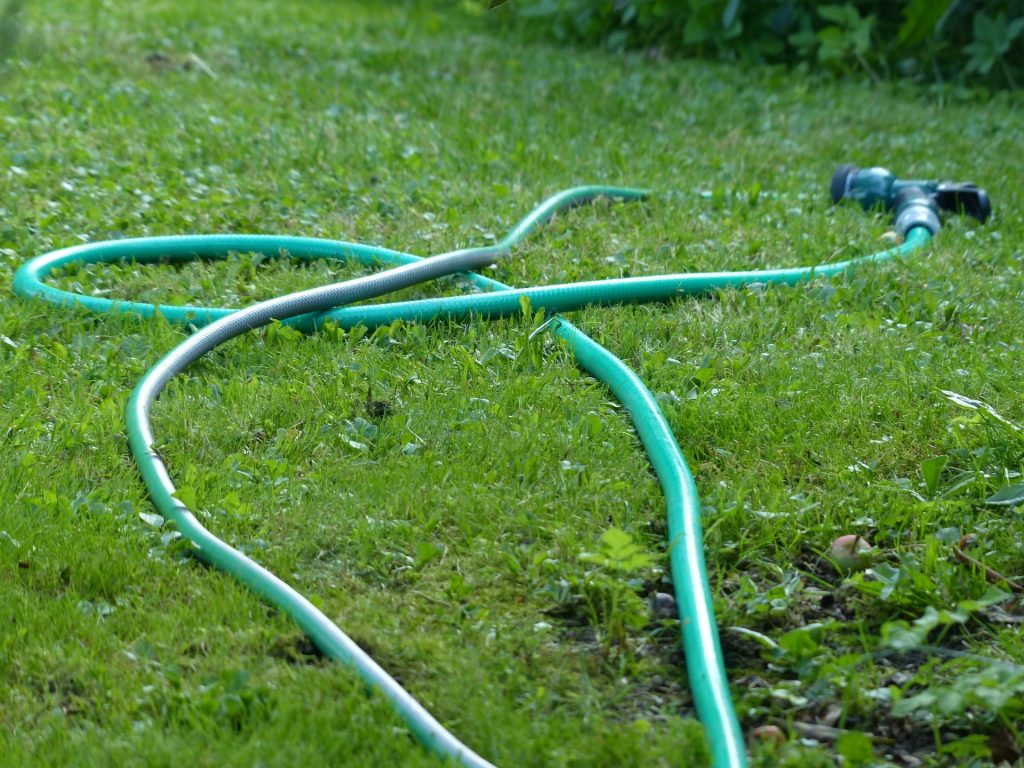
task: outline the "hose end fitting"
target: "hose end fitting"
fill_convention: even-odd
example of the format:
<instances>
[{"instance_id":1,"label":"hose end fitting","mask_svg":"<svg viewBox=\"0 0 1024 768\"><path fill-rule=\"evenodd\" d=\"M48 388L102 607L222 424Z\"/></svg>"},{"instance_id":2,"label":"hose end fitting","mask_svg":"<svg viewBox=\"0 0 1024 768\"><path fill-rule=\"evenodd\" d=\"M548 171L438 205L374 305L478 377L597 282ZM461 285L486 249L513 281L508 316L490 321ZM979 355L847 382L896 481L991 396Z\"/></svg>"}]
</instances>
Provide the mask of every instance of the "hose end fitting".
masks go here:
<instances>
[{"instance_id":1,"label":"hose end fitting","mask_svg":"<svg viewBox=\"0 0 1024 768\"><path fill-rule=\"evenodd\" d=\"M933 197L920 187L913 186L902 189L895 198L895 230L902 238L914 227L925 227L934 237L940 231L941 225L939 214L939 208Z\"/></svg>"}]
</instances>

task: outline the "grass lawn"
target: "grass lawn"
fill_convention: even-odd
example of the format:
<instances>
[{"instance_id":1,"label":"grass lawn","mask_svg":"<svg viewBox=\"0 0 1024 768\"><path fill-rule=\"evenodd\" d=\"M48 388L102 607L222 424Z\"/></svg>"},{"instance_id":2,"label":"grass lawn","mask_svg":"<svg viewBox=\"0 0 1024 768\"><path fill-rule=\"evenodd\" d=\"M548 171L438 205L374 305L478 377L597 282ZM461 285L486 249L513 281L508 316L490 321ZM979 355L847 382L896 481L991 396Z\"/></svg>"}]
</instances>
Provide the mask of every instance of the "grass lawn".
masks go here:
<instances>
[{"instance_id":1,"label":"grass lawn","mask_svg":"<svg viewBox=\"0 0 1024 768\"><path fill-rule=\"evenodd\" d=\"M629 363L658 397L693 468L705 504L706 550L738 713L746 730L775 723L789 741L754 745L756 765L981 765L1022 759L1024 657L1019 600L953 555L962 535L976 537L966 554L1008 578L1024 576L1023 507L985 502L1024 471L1024 431L949 400L943 389L982 400L1008 421L1024 424L1024 189L1020 181L1024 98L829 81L790 72L569 50L516 37L455 6L367 2L39 0L24 11L17 46L0 74L0 765L436 766L350 671L321 659L298 630L233 580L197 563L152 510L126 444L123 410L134 381L185 332L164 322L92 316L20 301L9 292L13 270L34 254L92 239L208 232L270 232L370 242L423 255L491 242L548 194L582 182L648 186L652 200L622 207L601 203L564 214L489 273L514 286L633 275L810 264L888 248L890 219L828 204L828 181L837 163L882 164L907 177L969 179L989 189L997 213L986 227L954 217L923 256L800 287L742 290L660 304L576 312L573 320ZM251 334L212 354L166 392L153 413L163 456L210 528L306 593L465 742L500 766L703 766L707 753L683 672L678 622L650 614L652 595L669 591L662 496L628 421L609 393L576 367L565 348L524 319L300 335L276 327ZM299 266L241 253L227 262L171 267L100 267L61 274L62 285L115 298L236 305L360 273L332 262ZM584 559L614 527L655 556L654 564L618 573ZM843 578L823 556L837 535L863 534L877 549L872 570ZM405 295L455 291L448 280Z\"/></svg>"}]
</instances>

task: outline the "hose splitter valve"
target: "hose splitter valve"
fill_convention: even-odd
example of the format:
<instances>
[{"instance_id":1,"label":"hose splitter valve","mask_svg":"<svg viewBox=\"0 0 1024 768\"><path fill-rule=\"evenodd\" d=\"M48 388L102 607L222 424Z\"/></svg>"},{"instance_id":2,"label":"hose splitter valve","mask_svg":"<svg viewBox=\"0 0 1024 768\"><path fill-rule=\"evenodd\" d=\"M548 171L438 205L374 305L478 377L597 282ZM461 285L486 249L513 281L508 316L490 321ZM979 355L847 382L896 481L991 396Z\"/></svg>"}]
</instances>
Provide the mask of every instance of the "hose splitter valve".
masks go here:
<instances>
[{"instance_id":1,"label":"hose splitter valve","mask_svg":"<svg viewBox=\"0 0 1024 768\"><path fill-rule=\"evenodd\" d=\"M958 214L963 213L984 223L992 211L987 193L972 183L923 180L902 180L886 169L879 167L863 169L846 163L836 170L831 183L831 196L834 204L846 199L856 200L866 211L881 207L895 212L895 229L901 237L914 227L926 227L934 237L940 231L939 210Z\"/></svg>"}]
</instances>

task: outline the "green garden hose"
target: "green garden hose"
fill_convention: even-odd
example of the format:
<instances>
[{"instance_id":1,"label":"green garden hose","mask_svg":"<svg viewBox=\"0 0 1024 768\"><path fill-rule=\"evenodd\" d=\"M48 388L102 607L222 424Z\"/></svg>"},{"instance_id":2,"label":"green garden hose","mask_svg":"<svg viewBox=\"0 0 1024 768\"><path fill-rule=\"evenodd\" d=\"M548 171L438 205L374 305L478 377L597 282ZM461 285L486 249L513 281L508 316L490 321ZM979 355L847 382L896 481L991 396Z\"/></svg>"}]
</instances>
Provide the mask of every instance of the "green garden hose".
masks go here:
<instances>
[{"instance_id":1,"label":"green garden hose","mask_svg":"<svg viewBox=\"0 0 1024 768\"><path fill-rule=\"evenodd\" d=\"M13 289L21 297L101 312L133 313L146 318L159 313L171 321L200 328L154 365L138 383L126 408L130 445L154 505L194 546L199 557L232 575L293 618L326 656L353 667L370 687L386 697L421 743L437 754L473 768L492 766L449 733L409 694L314 605L286 583L206 530L179 499L167 468L155 449L149 418L151 406L171 378L211 349L245 332L277 320L309 331L330 320L344 327L385 325L394 321L425 322L440 318L499 317L521 313L525 297L533 309L553 313L590 305L656 301L756 283L791 283L843 273L855 265L902 256L928 244L932 234L926 227L911 227L901 247L839 263L789 269L654 276L516 289L477 274L466 274L468 284L484 292L443 298L359 306L343 306L446 275L482 268L505 256L521 240L556 213L599 197L634 200L647 196L642 190L592 186L565 190L543 202L494 246L455 251L424 259L411 254L360 244L309 238L260 235L205 235L131 239L74 246L30 259L16 272ZM728 688L704 561L699 497L694 480L670 428L653 395L627 365L560 316L550 316L549 329L565 341L582 367L604 382L627 409L665 494L668 520L668 550L681 623L688 678L716 768L740 768L747 764L745 745ZM132 261L143 263L225 258L229 253L250 253L306 259L332 259L391 267L384 271L327 286L297 292L239 309L163 305L113 300L67 292L43 283L53 271L77 264Z\"/></svg>"}]
</instances>

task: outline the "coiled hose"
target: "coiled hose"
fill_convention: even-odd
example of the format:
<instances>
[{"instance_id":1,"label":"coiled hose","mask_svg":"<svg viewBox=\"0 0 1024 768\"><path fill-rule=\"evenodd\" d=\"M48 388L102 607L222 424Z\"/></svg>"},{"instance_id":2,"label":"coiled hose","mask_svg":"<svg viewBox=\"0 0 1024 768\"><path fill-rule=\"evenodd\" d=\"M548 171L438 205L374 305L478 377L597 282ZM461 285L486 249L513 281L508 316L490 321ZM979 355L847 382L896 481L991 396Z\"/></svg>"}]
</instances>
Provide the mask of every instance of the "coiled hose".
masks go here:
<instances>
[{"instance_id":1,"label":"coiled hose","mask_svg":"<svg viewBox=\"0 0 1024 768\"><path fill-rule=\"evenodd\" d=\"M126 409L130 446L155 507L196 547L197 556L235 577L292 618L326 656L354 668L370 688L385 696L422 744L435 753L471 768L493 765L454 737L345 633L298 591L205 529L179 498L169 472L156 450L149 417L151 407L170 379L211 349L235 337L276 320L310 331L331 320L343 327L388 325L396 320L426 322L436 319L491 318L518 314L527 298L532 308L551 313L597 304L648 302L759 283L786 284L845 273L851 266L903 256L928 244L932 234L922 226L911 229L900 247L848 261L792 269L664 275L516 289L472 272L507 256L515 245L558 212L603 197L634 201L647 196L643 190L589 185L561 191L538 206L495 245L455 251L427 258L362 244L275 235L202 235L130 239L81 245L34 257L17 270L12 287L20 297L98 312L133 313L147 319L158 312L171 321L200 328L156 363L137 384ZM550 315L549 330L566 341L580 365L604 383L627 410L663 489L667 509L670 564L679 610L688 678L716 768L741 768L747 764L744 741L729 692L704 561L699 497L692 475L658 403L637 375L624 363L562 317ZM132 261L142 263L224 258L231 252L349 261L388 266L387 270L335 284L292 293L240 309L158 305L75 294L43 283L53 271L77 264ZM486 292L432 299L361 306L343 306L446 275L465 272L471 286Z\"/></svg>"}]
</instances>

